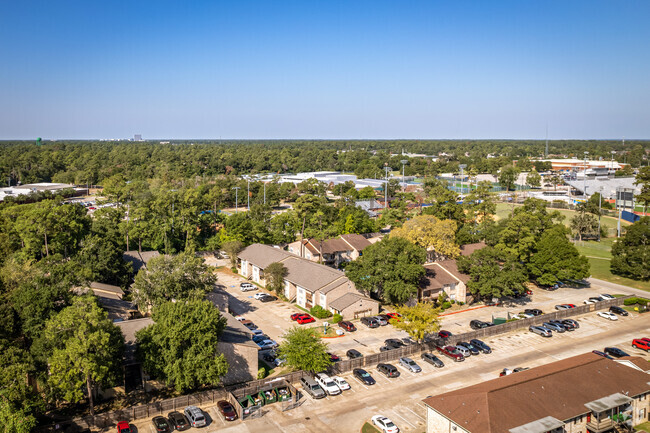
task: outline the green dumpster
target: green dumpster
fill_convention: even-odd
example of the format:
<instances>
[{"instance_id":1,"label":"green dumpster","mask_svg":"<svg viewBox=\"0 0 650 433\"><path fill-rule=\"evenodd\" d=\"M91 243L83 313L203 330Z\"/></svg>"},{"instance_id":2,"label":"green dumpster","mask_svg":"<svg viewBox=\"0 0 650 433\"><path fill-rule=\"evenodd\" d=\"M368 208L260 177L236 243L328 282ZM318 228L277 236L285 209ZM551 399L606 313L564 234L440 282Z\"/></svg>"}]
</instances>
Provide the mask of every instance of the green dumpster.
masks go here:
<instances>
[{"instance_id":1,"label":"green dumpster","mask_svg":"<svg viewBox=\"0 0 650 433\"><path fill-rule=\"evenodd\" d=\"M265 404L264 397L264 393L261 391L256 394L257 395L251 396L253 399L255 403L255 405L259 405L262 406Z\"/></svg>"},{"instance_id":2,"label":"green dumpster","mask_svg":"<svg viewBox=\"0 0 650 433\"><path fill-rule=\"evenodd\" d=\"M269 404L274 403L277 401L277 393L275 389L269 389L271 390L266 390L261 392L261 394L263 394L265 404Z\"/></svg>"},{"instance_id":3,"label":"green dumpster","mask_svg":"<svg viewBox=\"0 0 650 433\"><path fill-rule=\"evenodd\" d=\"M255 405L255 403L253 399L250 395L246 395L238 400L243 409L244 414L248 414L249 411L251 407Z\"/></svg>"},{"instance_id":4,"label":"green dumpster","mask_svg":"<svg viewBox=\"0 0 650 433\"><path fill-rule=\"evenodd\" d=\"M278 401L287 401L291 400L291 393L290 389L286 386L282 387L278 387L276 391L277 391L277 395Z\"/></svg>"}]
</instances>

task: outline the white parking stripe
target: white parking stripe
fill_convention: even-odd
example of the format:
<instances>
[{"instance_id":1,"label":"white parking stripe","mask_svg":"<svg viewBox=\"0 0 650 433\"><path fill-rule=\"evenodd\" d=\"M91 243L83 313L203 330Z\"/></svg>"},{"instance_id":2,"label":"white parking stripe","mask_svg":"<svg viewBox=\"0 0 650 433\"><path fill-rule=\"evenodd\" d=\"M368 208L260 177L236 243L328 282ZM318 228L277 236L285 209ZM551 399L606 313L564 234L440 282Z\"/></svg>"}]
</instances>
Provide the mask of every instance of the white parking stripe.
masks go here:
<instances>
[{"instance_id":1,"label":"white parking stripe","mask_svg":"<svg viewBox=\"0 0 650 433\"><path fill-rule=\"evenodd\" d=\"M390 410L392 411L394 415L401 419L415 429L416 425L412 423L405 418L398 414L395 409Z\"/></svg>"},{"instance_id":2,"label":"white parking stripe","mask_svg":"<svg viewBox=\"0 0 650 433\"><path fill-rule=\"evenodd\" d=\"M403 408L410 412L418 418L422 419L424 422L425 418L424 417L418 414L409 408L407 407L405 407Z\"/></svg>"}]
</instances>

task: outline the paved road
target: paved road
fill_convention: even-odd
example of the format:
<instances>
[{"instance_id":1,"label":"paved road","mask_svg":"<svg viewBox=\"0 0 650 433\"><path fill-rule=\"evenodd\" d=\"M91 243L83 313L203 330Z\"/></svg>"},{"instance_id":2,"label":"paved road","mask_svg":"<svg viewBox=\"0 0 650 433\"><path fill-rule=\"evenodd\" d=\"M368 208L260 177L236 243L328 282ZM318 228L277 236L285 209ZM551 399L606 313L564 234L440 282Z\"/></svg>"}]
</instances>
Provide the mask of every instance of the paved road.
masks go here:
<instances>
[{"instance_id":1,"label":"paved road","mask_svg":"<svg viewBox=\"0 0 650 433\"><path fill-rule=\"evenodd\" d=\"M647 353L631 349L630 341L641 336L650 336L650 315L633 315L614 323L590 313L577 317L582 326L579 330L555 335L549 340L527 332L515 332L498 336L485 341L493 347L493 354L472 357L461 363L455 363L445 359L445 368L436 369L414 357L424 371L418 375L400 368L401 374L400 378L390 379L380 375L373 367L368 369L378 382L375 386L369 387L362 385L348 373L343 375L353 388L342 395L316 401L306 396L301 407L282 413L277 403L263 408L263 416L258 419L225 423L213 408L205 408L213 420L205 433L220 432L262 432L266 433L287 432L293 433L358 432L362 424L376 414L382 414L392 419L404 433L422 433L425 429L425 410L420 401L427 397L483 381L497 378L502 368L533 367L605 347L615 345L633 355L648 357ZM138 421L139 433L153 433L149 421Z\"/></svg>"}]
</instances>

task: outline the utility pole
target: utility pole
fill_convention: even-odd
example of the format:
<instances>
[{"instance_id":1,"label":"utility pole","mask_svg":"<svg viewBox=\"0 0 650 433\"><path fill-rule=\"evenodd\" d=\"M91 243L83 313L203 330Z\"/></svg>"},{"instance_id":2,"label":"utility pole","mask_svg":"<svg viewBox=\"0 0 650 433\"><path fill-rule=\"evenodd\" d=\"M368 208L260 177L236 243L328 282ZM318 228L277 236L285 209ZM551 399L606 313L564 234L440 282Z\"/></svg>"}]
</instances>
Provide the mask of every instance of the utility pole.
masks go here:
<instances>
[{"instance_id":1,"label":"utility pole","mask_svg":"<svg viewBox=\"0 0 650 433\"><path fill-rule=\"evenodd\" d=\"M409 163L408 162L408 160L402 160L399 162L401 162L403 167L402 180L402 185L403 193L405 190L405 164Z\"/></svg>"},{"instance_id":2,"label":"utility pole","mask_svg":"<svg viewBox=\"0 0 650 433\"><path fill-rule=\"evenodd\" d=\"M250 210L250 179L247 179L247 208L249 212Z\"/></svg>"},{"instance_id":3,"label":"utility pole","mask_svg":"<svg viewBox=\"0 0 650 433\"><path fill-rule=\"evenodd\" d=\"M231 189L234 189L236 193L236 198L235 202L236 210L236 214L238 211L238 189L239 191L240 187L234 187Z\"/></svg>"},{"instance_id":4,"label":"utility pole","mask_svg":"<svg viewBox=\"0 0 650 433\"><path fill-rule=\"evenodd\" d=\"M386 163L384 168L385 172L385 180L385 204L384 208L386 209L388 206L388 174L391 169Z\"/></svg>"},{"instance_id":5,"label":"utility pole","mask_svg":"<svg viewBox=\"0 0 650 433\"><path fill-rule=\"evenodd\" d=\"M263 201L266 206L266 182L264 182L263 185L264 197Z\"/></svg>"},{"instance_id":6,"label":"utility pole","mask_svg":"<svg viewBox=\"0 0 650 433\"><path fill-rule=\"evenodd\" d=\"M586 201L586 176L587 176L586 172L587 162L587 158L589 153L588 151L584 151L584 168L583 175L584 173L583 184L583 196L585 199Z\"/></svg>"}]
</instances>

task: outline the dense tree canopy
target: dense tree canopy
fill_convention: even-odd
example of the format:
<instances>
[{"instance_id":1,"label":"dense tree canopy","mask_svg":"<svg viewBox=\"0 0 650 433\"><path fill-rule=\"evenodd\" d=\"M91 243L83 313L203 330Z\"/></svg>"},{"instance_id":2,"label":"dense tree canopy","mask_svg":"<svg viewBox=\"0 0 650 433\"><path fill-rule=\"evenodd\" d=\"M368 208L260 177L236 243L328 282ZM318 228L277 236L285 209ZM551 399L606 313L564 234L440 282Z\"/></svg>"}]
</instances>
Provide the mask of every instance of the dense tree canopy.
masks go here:
<instances>
[{"instance_id":1,"label":"dense tree canopy","mask_svg":"<svg viewBox=\"0 0 650 433\"><path fill-rule=\"evenodd\" d=\"M616 274L630 278L640 280L650 280L650 217L643 217L632 225L628 226L624 236L615 242L612 248L611 272Z\"/></svg>"},{"instance_id":2,"label":"dense tree canopy","mask_svg":"<svg viewBox=\"0 0 650 433\"><path fill-rule=\"evenodd\" d=\"M467 284L469 291L478 297L484 299L498 298L514 295L517 291L521 292L524 288L524 283L528 280L525 268L513 255L501 250L491 247L486 247L476 251L468 257L461 256L458 260L459 271L470 275L471 279Z\"/></svg>"},{"instance_id":3,"label":"dense tree canopy","mask_svg":"<svg viewBox=\"0 0 650 433\"><path fill-rule=\"evenodd\" d=\"M580 254L576 248L568 239L568 231L564 225L558 224L545 231L536 245L535 250L528 264L528 269L530 276L542 285L553 285L558 281L577 280L581 280L589 276L589 263L586 257Z\"/></svg>"},{"instance_id":4,"label":"dense tree canopy","mask_svg":"<svg viewBox=\"0 0 650 433\"><path fill-rule=\"evenodd\" d=\"M295 370L301 370L310 371L316 373L324 371L331 365L331 361L327 346L320 337L316 335L317 330L313 328L294 327L286 332L283 337L284 341L279 347L277 351L279 357L286 360L286 364Z\"/></svg>"}]
</instances>

